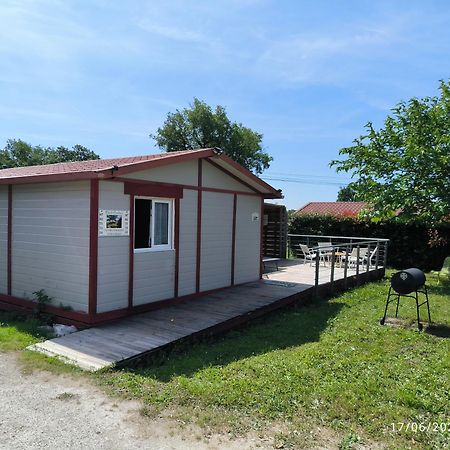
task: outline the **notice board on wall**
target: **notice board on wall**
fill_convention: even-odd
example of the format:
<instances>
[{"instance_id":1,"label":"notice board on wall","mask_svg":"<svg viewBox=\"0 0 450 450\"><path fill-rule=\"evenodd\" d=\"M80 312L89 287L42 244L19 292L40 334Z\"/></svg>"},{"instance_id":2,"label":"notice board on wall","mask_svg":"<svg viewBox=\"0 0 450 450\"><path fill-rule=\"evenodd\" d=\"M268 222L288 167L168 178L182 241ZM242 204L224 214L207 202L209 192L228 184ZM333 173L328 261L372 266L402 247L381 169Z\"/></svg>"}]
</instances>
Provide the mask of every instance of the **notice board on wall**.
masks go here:
<instances>
[{"instance_id":1,"label":"notice board on wall","mask_svg":"<svg viewBox=\"0 0 450 450\"><path fill-rule=\"evenodd\" d=\"M129 236L129 210L104 210L100 209L99 212L99 236Z\"/></svg>"}]
</instances>

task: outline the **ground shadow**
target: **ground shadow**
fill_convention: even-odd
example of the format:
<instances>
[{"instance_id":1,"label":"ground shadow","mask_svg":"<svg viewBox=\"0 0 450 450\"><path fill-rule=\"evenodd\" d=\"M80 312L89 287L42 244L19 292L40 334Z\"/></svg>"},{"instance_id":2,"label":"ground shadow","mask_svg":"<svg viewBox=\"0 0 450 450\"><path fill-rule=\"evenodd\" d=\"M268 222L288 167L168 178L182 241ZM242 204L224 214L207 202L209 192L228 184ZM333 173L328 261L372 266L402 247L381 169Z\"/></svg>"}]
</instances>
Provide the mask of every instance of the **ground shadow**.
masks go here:
<instances>
[{"instance_id":1,"label":"ground shadow","mask_svg":"<svg viewBox=\"0 0 450 450\"><path fill-rule=\"evenodd\" d=\"M442 338L450 338L450 326L442 324L430 324L430 325L426 327L425 332L434 336Z\"/></svg>"},{"instance_id":2,"label":"ground shadow","mask_svg":"<svg viewBox=\"0 0 450 450\"><path fill-rule=\"evenodd\" d=\"M36 338L46 338L50 335L41 329L38 328L47 324L33 315L24 313L7 311L0 310L0 322L12 327L23 333L27 333Z\"/></svg>"},{"instance_id":3,"label":"ground shadow","mask_svg":"<svg viewBox=\"0 0 450 450\"><path fill-rule=\"evenodd\" d=\"M441 283L439 284L433 284L427 285L427 289L429 294L436 295L449 295L450 291L450 283Z\"/></svg>"},{"instance_id":4,"label":"ground shadow","mask_svg":"<svg viewBox=\"0 0 450 450\"><path fill-rule=\"evenodd\" d=\"M248 323L236 330L230 331L220 337L211 338L206 341L196 342L188 341L125 363L121 368L166 382L176 375L191 376L198 371L208 367L225 365L249 357L269 352L274 350L287 348L317 341L331 319L337 315L343 306L339 303L316 299L313 303L294 306L271 314Z\"/></svg>"}]
</instances>

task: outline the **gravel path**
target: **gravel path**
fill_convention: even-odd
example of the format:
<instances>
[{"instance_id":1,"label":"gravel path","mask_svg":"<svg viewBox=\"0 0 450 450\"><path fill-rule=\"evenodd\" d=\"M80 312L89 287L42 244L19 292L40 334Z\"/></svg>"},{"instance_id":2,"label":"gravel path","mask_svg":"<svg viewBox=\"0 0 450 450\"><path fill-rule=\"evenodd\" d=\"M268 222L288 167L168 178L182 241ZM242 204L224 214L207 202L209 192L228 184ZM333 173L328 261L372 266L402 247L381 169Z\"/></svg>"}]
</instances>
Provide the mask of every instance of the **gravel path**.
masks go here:
<instances>
[{"instance_id":1,"label":"gravel path","mask_svg":"<svg viewBox=\"0 0 450 450\"><path fill-rule=\"evenodd\" d=\"M201 432L192 428L182 428L168 419L159 419L153 420L143 417L139 413L140 403L118 400L110 398L84 378L56 375L45 372L36 371L32 374L23 373L14 353L0 353L0 449L47 449L51 450L82 449L110 450L147 449L155 450L164 449L219 449L241 450L265 447L261 442L249 442L243 439L229 441L225 436L212 436L207 442L201 439Z\"/></svg>"}]
</instances>

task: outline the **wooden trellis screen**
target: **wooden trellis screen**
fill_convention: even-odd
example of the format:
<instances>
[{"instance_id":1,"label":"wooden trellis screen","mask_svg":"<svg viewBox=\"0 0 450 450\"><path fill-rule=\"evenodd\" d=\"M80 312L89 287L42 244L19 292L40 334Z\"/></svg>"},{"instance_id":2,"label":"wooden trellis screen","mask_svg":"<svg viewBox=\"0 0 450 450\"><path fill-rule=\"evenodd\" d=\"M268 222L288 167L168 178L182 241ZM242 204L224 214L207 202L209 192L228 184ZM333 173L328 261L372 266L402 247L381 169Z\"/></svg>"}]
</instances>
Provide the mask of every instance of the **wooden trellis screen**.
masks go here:
<instances>
[{"instance_id":1,"label":"wooden trellis screen","mask_svg":"<svg viewBox=\"0 0 450 450\"><path fill-rule=\"evenodd\" d=\"M263 252L264 256L283 258L286 258L287 234L287 230L288 220L287 211L285 206L265 203L264 205L263 226Z\"/></svg>"}]
</instances>

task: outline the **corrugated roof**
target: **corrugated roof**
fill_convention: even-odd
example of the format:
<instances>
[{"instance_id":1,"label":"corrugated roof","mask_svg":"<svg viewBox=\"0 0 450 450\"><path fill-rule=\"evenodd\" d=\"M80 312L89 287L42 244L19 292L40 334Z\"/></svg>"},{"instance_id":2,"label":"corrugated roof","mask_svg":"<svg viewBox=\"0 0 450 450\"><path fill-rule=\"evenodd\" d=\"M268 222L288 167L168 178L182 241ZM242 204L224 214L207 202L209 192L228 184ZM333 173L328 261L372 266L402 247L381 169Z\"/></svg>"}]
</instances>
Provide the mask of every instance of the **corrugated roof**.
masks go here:
<instances>
[{"instance_id":1,"label":"corrugated roof","mask_svg":"<svg viewBox=\"0 0 450 450\"><path fill-rule=\"evenodd\" d=\"M344 216L353 217L358 215L361 210L367 206L367 202L311 202L296 211L296 214L303 215L325 215Z\"/></svg>"}]
</instances>

